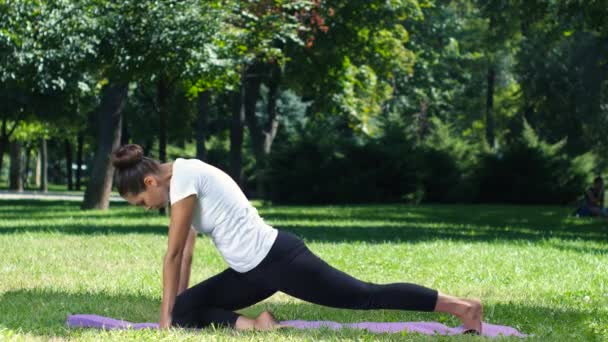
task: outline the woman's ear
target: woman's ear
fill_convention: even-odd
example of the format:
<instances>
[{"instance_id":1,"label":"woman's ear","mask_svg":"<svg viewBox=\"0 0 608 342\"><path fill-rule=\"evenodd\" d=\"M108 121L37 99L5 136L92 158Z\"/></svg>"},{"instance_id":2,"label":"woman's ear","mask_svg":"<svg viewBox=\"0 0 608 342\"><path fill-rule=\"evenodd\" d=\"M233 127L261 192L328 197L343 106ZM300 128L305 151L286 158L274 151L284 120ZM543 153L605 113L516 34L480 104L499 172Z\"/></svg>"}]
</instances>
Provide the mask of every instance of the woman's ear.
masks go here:
<instances>
[{"instance_id":1,"label":"woman's ear","mask_svg":"<svg viewBox=\"0 0 608 342\"><path fill-rule=\"evenodd\" d=\"M147 187L152 186L156 186L158 183L155 177L154 177L150 175L144 178L144 183L146 186Z\"/></svg>"}]
</instances>

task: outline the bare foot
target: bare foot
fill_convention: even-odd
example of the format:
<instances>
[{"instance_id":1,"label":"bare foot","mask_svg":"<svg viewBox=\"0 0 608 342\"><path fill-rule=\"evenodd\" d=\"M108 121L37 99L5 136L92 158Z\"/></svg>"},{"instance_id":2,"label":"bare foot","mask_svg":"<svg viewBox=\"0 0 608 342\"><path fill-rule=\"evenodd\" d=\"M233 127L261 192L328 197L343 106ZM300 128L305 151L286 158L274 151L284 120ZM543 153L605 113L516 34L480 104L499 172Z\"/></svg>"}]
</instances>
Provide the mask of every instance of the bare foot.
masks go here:
<instances>
[{"instance_id":1,"label":"bare foot","mask_svg":"<svg viewBox=\"0 0 608 342\"><path fill-rule=\"evenodd\" d=\"M482 334L482 328L483 310L482 305L480 301L476 299L461 299L464 303L462 306L462 311L455 315L463 322L465 330L474 330Z\"/></svg>"},{"instance_id":2,"label":"bare foot","mask_svg":"<svg viewBox=\"0 0 608 342\"><path fill-rule=\"evenodd\" d=\"M269 311L263 311L255 320L254 326L256 330L264 331L277 329L285 327L279 323Z\"/></svg>"},{"instance_id":3,"label":"bare foot","mask_svg":"<svg viewBox=\"0 0 608 342\"><path fill-rule=\"evenodd\" d=\"M477 299L470 299L460 298L439 293L435 309L435 311L448 313L453 315L460 319L463 323L465 330L473 330L481 334L482 330L482 326L483 310L481 302Z\"/></svg>"}]
</instances>

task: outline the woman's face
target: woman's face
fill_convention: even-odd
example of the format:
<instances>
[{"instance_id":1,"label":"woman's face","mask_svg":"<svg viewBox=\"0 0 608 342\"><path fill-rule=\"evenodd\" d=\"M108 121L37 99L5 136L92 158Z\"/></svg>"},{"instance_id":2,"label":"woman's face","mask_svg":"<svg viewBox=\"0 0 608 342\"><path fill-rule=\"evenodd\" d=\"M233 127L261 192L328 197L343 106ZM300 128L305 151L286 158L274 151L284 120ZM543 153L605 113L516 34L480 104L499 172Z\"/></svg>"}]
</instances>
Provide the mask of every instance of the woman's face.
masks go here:
<instances>
[{"instance_id":1,"label":"woman's face","mask_svg":"<svg viewBox=\"0 0 608 342\"><path fill-rule=\"evenodd\" d=\"M129 194L124 197L130 204L143 207L147 209L157 209L164 208L169 200L168 191L168 187L157 179L154 175L149 175L144 178L144 184L146 185L146 189L137 195Z\"/></svg>"}]
</instances>

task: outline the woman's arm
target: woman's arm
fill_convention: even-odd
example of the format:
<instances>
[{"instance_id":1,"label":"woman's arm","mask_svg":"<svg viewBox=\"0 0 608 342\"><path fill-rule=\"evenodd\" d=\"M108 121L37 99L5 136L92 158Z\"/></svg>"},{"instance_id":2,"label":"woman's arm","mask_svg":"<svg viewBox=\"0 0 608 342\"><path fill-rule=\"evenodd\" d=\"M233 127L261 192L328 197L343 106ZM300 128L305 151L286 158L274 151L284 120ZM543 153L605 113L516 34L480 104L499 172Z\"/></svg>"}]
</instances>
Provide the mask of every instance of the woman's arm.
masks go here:
<instances>
[{"instance_id":1,"label":"woman's arm","mask_svg":"<svg viewBox=\"0 0 608 342\"><path fill-rule=\"evenodd\" d=\"M186 241L183 253L181 265L181 270L180 274L178 290L177 294L179 294L188 288L189 284L193 254L196 238L197 233L194 229L190 229L190 231Z\"/></svg>"},{"instance_id":2,"label":"woman's arm","mask_svg":"<svg viewBox=\"0 0 608 342\"><path fill-rule=\"evenodd\" d=\"M185 245L191 228L192 214L196 199L194 194L175 203L171 207L171 216L169 229L168 246L164 259L163 270L163 291L161 307L160 328L169 328L172 320L171 313L174 305L179 283L180 272L180 268Z\"/></svg>"}]
</instances>

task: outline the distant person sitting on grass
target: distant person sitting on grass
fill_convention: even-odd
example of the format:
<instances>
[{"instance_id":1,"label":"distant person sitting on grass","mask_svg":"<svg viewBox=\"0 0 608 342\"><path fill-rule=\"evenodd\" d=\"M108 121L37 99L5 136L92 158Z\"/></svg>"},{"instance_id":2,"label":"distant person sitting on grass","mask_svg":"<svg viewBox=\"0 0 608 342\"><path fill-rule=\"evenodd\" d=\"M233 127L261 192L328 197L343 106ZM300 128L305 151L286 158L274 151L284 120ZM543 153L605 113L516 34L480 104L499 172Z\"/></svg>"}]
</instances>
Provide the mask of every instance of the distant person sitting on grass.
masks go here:
<instances>
[{"instance_id":1,"label":"distant person sitting on grass","mask_svg":"<svg viewBox=\"0 0 608 342\"><path fill-rule=\"evenodd\" d=\"M462 320L467 333L481 333L482 307L478 300L459 298L443 294L433 289L410 283L399 283L379 285L359 280L332 267L310 251L300 238L290 233L278 230L265 223L230 176L213 166L199 160L179 158L172 162L163 164L144 156L140 145L125 145L113 152L112 161L116 168L115 181L119 193L131 204L151 209L162 208L171 203L171 212L168 233L168 243L163 266L163 287L160 314L160 328L174 327L203 328L213 324L243 330L249 329L268 330L282 327L268 311L253 319L234 312L262 301L278 291L312 303L338 308L363 310L384 309L447 312ZM193 287L187 288L196 233L203 233L209 236L229 267L225 270Z\"/></svg>"},{"instance_id":2,"label":"distant person sitting on grass","mask_svg":"<svg viewBox=\"0 0 608 342\"><path fill-rule=\"evenodd\" d=\"M604 198L605 192L603 179L599 176L594 179L593 185L585 192L583 202L580 208L576 211L577 216L586 217L592 216L593 217L608 217L608 212L604 206Z\"/></svg>"}]
</instances>

